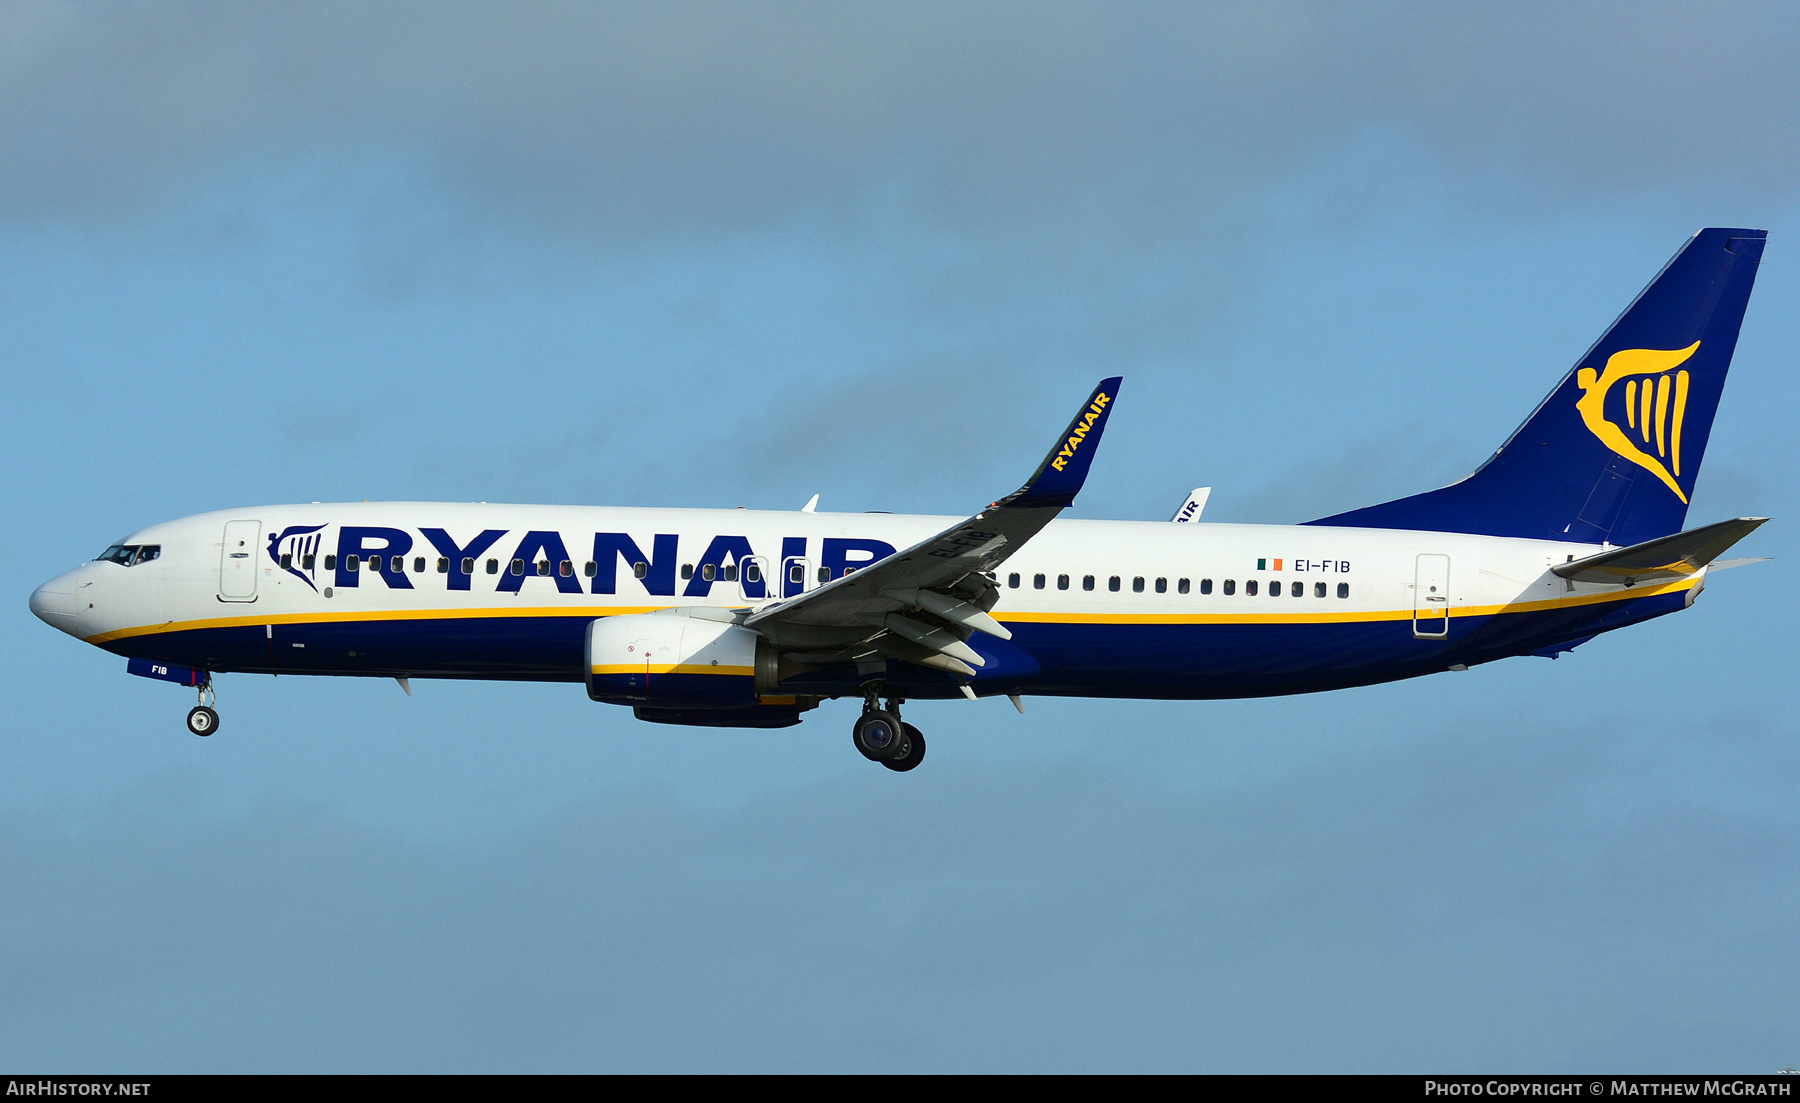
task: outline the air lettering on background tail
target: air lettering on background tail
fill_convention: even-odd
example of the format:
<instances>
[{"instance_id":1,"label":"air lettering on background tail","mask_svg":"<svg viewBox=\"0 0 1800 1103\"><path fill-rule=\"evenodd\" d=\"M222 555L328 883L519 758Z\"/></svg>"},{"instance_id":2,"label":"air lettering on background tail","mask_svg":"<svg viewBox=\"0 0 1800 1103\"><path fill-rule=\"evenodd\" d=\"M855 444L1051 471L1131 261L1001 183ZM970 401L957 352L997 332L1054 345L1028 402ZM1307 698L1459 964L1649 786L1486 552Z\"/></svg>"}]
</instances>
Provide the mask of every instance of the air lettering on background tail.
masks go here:
<instances>
[{"instance_id":1,"label":"air lettering on background tail","mask_svg":"<svg viewBox=\"0 0 1800 1103\"><path fill-rule=\"evenodd\" d=\"M1689 386L1689 372L1675 370L1700 348L1699 340L1686 348L1674 350L1625 349L1611 355L1602 373L1590 367L1580 368L1576 383L1583 393L1575 405L1586 427L1611 451L1657 476L1685 504L1689 501L1676 480L1681 472L1681 436ZM1605 406L1609 391L1620 381L1626 381L1623 404L1625 429L1607 417ZM1636 431L1645 446L1641 450L1633 441L1626 430ZM1641 383L1634 376L1651 376ZM1654 445L1655 457L1645 450Z\"/></svg>"}]
</instances>

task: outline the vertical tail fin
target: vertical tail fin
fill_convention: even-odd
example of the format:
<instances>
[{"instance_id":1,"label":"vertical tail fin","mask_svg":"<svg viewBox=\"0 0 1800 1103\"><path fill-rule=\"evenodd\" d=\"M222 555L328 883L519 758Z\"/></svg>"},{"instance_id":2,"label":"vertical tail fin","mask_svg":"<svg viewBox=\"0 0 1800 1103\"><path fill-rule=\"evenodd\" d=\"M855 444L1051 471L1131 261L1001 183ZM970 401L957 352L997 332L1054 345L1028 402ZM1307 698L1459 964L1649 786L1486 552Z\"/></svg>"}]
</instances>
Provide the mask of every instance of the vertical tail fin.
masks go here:
<instances>
[{"instance_id":1,"label":"vertical tail fin","mask_svg":"<svg viewBox=\"0 0 1800 1103\"><path fill-rule=\"evenodd\" d=\"M1681 530L1765 242L1767 231L1708 227L1689 240L1521 426L1479 470L1449 487L1308 522L1317 525L1415 529L1630 545Z\"/></svg>"}]
</instances>

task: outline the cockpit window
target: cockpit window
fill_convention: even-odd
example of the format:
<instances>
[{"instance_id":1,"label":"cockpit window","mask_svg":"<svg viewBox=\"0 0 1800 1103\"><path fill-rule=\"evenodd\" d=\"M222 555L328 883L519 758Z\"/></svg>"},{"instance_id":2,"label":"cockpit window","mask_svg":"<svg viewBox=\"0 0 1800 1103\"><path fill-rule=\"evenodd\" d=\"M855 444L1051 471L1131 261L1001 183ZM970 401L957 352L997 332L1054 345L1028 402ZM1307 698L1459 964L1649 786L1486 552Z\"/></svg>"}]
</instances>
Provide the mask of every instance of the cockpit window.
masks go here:
<instances>
[{"instance_id":1,"label":"cockpit window","mask_svg":"<svg viewBox=\"0 0 1800 1103\"><path fill-rule=\"evenodd\" d=\"M157 559L160 554L160 545L132 545L116 544L111 546L97 558L97 561L113 562L128 567L138 563L148 562Z\"/></svg>"}]
</instances>

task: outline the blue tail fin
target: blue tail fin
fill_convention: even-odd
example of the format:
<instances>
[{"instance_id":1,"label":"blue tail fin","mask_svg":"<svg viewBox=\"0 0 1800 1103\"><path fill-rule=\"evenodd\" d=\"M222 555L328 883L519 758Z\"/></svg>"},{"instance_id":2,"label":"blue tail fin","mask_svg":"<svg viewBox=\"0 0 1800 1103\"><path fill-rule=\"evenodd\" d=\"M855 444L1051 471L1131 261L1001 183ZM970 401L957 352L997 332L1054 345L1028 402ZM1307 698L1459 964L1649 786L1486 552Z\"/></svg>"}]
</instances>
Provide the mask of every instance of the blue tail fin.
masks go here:
<instances>
[{"instance_id":1,"label":"blue tail fin","mask_svg":"<svg viewBox=\"0 0 1800 1103\"><path fill-rule=\"evenodd\" d=\"M1542 403L1485 464L1467 478L1448 487L1308 522L1317 525L1413 529L1631 545L1681 530L1765 242L1766 231L1708 227L1692 237Z\"/></svg>"}]
</instances>

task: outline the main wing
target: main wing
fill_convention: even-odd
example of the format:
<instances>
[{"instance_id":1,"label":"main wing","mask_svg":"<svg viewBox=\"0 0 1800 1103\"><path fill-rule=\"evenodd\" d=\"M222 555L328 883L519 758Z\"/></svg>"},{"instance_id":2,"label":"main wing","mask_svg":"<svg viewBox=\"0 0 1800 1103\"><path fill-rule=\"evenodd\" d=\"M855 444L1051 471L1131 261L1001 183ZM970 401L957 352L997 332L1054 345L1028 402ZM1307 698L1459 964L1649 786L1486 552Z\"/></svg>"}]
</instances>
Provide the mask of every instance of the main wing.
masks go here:
<instances>
[{"instance_id":1,"label":"main wing","mask_svg":"<svg viewBox=\"0 0 1800 1103\"><path fill-rule=\"evenodd\" d=\"M823 663L853 661L870 669L892 657L967 677L985 662L965 641L976 630L1007 640L1011 633L987 614L999 598L997 585L987 576L1071 503L1084 482L1122 379L1103 379L1028 481L1018 490L957 525L870 566L845 575L803 595L762 608L744 621L800 662Z\"/></svg>"}]
</instances>

